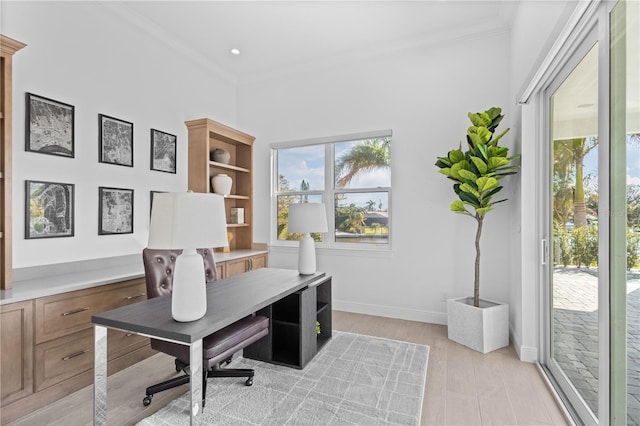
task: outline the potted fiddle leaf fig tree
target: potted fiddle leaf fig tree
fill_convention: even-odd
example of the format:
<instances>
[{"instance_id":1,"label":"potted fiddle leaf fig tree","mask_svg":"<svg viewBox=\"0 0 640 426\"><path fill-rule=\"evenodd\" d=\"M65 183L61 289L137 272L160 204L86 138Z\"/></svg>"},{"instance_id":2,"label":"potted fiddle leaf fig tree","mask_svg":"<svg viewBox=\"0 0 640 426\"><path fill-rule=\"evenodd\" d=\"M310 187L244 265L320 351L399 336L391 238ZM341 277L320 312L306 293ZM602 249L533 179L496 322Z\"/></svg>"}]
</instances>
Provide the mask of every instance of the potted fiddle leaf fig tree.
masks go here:
<instances>
[{"instance_id":1,"label":"potted fiddle leaf fig tree","mask_svg":"<svg viewBox=\"0 0 640 426\"><path fill-rule=\"evenodd\" d=\"M473 297L447 300L448 338L481 352L485 353L508 345L508 304L480 299L480 244L484 221L488 213L493 210L496 204L506 201L506 199L493 199L503 188L500 181L506 176L515 174L520 166L514 162L521 156L508 157L508 148L499 145L499 141L509 130L508 128L500 133L495 134L497 128L504 116L501 108L493 107L483 112L467 114L472 124L468 129L466 137L467 147L451 150L445 157L438 157L435 164L441 173L454 182L453 189L458 198L451 204L450 209L455 213L471 217L476 221L474 291Z\"/></svg>"}]
</instances>

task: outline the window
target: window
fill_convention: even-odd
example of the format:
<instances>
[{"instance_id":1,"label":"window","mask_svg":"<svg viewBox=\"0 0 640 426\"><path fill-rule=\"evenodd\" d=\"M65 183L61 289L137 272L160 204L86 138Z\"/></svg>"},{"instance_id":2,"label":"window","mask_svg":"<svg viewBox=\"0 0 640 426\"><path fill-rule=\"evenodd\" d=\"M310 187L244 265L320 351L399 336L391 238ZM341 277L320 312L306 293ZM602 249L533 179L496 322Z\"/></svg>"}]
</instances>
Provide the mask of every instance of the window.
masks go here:
<instances>
[{"instance_id":1,"label":"window","mask_svg":"<svg viewBox=\"0 0 640 426\"><path fill-rule=\"evenodd\" d=\"M277 144L272 145L274 184L275 241L283 243L288 240L300 240L301 234L288 233L287 226L289 205L302 202L325 203L330 232L326 234L311 234L315 241L327 247L389 248L391 231L390 203L391 199L391 131L386 131L325 139Z\"/></svg>"}]
</instances>

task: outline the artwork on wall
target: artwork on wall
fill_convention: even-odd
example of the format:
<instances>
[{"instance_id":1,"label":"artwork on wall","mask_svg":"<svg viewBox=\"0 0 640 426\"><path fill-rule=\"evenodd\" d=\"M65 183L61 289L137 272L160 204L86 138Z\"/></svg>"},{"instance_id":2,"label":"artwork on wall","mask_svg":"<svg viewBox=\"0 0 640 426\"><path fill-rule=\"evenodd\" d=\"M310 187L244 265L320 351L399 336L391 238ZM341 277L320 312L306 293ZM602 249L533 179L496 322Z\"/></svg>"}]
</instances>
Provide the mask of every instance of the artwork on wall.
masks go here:
<instances>
[{"instance_id":1,"label":"artwork on wall","mask_svg":"<svg viewBox=\"0 0 640 426\"><path fill-rule=\"evenodd\" d=\"M25 150L46 154L74 158L74 106L26 92L26 115Z\"/></svg>"},{"instance_id":2,"label":"artwork on wall","mask_svg":"<svg viewBox=\"0 0 640 426\"><path fill-rule=\"evenodd\" d=\"M30 239L74 236L74 185L72 184L27 180L25 194L25 238Z\"/></svg>"},{"instance_id":3,"label":"artwork on wall","mask_svg":"<svg viewBox=\"0 0 640 426\"><path fill-rule=\"evenodd\" d=\"M99 162L133 167L133 123L107 116L103 114L99 114L99 140L100 144L99 155Z\"/></svg>"},{"instance_id":4,"label":"artwork on wall","mask_svg":"<svg viewBox=\"0 0 640 426\"><path fill-rule=\"evenodd\" d=\"M133 233L133 221L134 193L133 189L123 189L117 188L99 187L99 235L122 234Z\"/></svg>"},{"instance_id":5,"label":"artwork on wall","mask_svg":"<svg viewBox=\"0 0 640 426\"><path fill-rule=\"evenodd\" d=\"M150 168L153 170L171 173L176 173L176 151L177 139L175 135L169 134L155 129L151 129L151 161Z\"/></svg>"}]
</instances>

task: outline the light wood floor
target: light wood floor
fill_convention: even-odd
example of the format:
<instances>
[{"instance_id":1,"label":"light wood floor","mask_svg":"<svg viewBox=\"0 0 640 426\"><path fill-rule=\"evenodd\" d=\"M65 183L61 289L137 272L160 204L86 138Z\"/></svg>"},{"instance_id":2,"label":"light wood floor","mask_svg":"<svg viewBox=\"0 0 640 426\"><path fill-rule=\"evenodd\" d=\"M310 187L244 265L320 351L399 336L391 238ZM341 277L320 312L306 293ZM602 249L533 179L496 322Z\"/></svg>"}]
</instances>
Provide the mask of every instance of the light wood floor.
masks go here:
<instances>
[{"instance_id":1,"label":"light wood floor","mask_svg":"<svg viewBox=\"0 0 640 426\"><path fill-rule=\"evenodd\" d=\"M512 346L484 355L448 340L445 326L334 311L333 329L429 345L430 349L422 418L422 425L547 425L567 423L535 365L519 361ZM156 394L151 405L145 408L141 402L147 385L161 381L173 375L173 360L166 355L158 354L108 378L108 421L110 425L131 425L156 411L185 391L185 387ZM11 425L58 425L71 426L92 424L93 390L90 386L16 421Z\"/></svg>"}]
</instances>

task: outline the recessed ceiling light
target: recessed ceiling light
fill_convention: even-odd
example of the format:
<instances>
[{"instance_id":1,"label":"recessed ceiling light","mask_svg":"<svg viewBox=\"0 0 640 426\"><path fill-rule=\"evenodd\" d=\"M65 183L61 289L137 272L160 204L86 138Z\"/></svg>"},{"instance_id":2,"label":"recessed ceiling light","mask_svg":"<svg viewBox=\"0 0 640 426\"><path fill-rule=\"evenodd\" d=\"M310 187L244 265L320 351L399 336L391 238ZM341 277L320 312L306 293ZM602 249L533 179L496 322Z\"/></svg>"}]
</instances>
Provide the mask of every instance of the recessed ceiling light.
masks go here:
<instances>
[{"instance_id":1,"label":"recessed ceiling light","mask_svg":"<svg viewBox=\"0 0 640 426\"><path fill-rule=\"evenodd\" d=\"M236 56L240 54L240 50L236 48L232 48L230 51L231 54L236 55Z\"/></svg>"}]
</instances>

